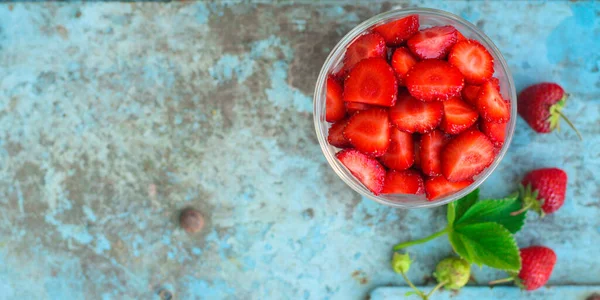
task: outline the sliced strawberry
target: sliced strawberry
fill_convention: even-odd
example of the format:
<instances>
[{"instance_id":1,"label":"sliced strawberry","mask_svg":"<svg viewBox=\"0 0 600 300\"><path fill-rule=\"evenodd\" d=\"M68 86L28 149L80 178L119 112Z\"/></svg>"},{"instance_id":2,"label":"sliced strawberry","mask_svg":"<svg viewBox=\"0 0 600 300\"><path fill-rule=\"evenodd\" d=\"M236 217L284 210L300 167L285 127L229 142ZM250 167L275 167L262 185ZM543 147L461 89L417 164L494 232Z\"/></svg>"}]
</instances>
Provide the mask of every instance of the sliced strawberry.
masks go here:
<instances>
[{"instance_id":1,"label":"sliced strawberry","mask_svg":"<svg viewBox=\"0 0 600 300\"><path fill-rule=\"evenodd\" d=\"M421 138L419 135L415 135L413 138L414 146L414 157L415 157L413 166L418 169L421 169L421 163L420 144Z\"/></svg>"},{"instance_id":2,"label":"sliced strawberry","mask_svg":"<svg viewBox=\"0 0 600 300\"><path fill-rule=\"evenodd\" d=\"M376 157L385 154L390 144L390 127L388 114L387 110L379 108L374 108L363 111L360 111L351 116L343 134L356 149L366 154L371 155Z\"/></svg>"},{"instance_id":3,"label":"sliced strawberry","mask_svg":"<svg viewBox=\"0 0 600 300\"><path fill-rule=\"evenodd\" d=\"M491 78L494 72L494 61L492 56L483 45L474 40L467 40L455 44L450 51L448 58L448 62L457 67L465 77L465 81L470 84L481 84Z\"/></svg>"},{"instance_id":4,"label":"sliced strawberry","mask_svg":"<svg viewBox=\"0 0 600 300\"><path fill-rule=\"evenodd\" d=\"M497 90L500 91L500 83L498 78L494 77L490 78L490 81Z\"/></svg>"},{"instance_id":5,"label":"sliced strawberry","mask_svg":"<svg viewBox=\"0 0 600 300\"><path fill-rule=\"evenodd\" d=\"M506 127L508 123L494 123L488 122L484 120L480 120L480 128L483 133L491 140L495 147L501 147L505 141Z\"/></svg>"},{"instance_id":6,"label":"sliced strawberry","mask_svg":"<svg viewBox=\"0 0 600 300\"><path fill-rule=\"evenodd\" d=\"M451 182L457 182L471 179L476 175L480 173L493 162L495 156L494 151L494 147L491 141L482 133L476 130L471 130L463 133L448 142L441 154L442 168L443 175Z\"/></svg>"},{"instance_id":7,"label":"sliced strawberry","mask_svg":"<svg viewBox=\"0 0 600 300\"><path fill-rule=\"evenodd\" d=\"M436 101L434 100L444 101L448 99L459 95L464 85L464 80L463 76L457 68L442 60L424 60L414 65L406 75L404 81L411 95L422 101Z\"/></svg>"},{"instance_id":8,"label":"sliced strawberry","mask_svg":"<svg viewBox=\"0 0 600 300\"><path fill-rule=\"evenodd\" d=\"M333 146L340 148L347 148L352 146L348 140L343 136L343 132L347 124L349 119L343 119L331 125L328 132L328 142Z\"/></svg>"},{"instance_id":9,"label":"sliced strawberry","mask_svg":"<svg viewBox=\"0 0 600 300\"><path fill-rule=\"evenodd\" d=\"M359 62L364 59L376 57L381 58L386 58L387 51L383 37L376 33L370 33L361 36L352 43L347 49L344 58L344 62L342 71L346 73Z\"/></svg>"},{"instance_id":10,"label":"sliced strawberry","mask_svg":"<svg viewBox=\"0 0 600 300\"><path fill-rule=\"evenodd\" d=\"M434 27L422 30L413 35L407 42L407 45L414 54L421 59L444 59L457 40L457 30L451 25L446 26Z\"/></svg>"},{"instance_id":11,"label":"sliced strawberry","mask_svg":"<svg viewBox=\"0 0 600 300\"><path fill-rule=\"evenodd\" d=\"M350 172L372 192L377 195L382 191L386 172L384 168L377 160L366 155L354 149L346 149L337 153L336 156L344 166L350 170Z\"/></svg>"},{"instance_id":12,"label":"sliced strawberry","mask_svg":"<svg viewBox=\"0 0 600 300\"><path fill-rule=\"evenodd\" d=\"M420 161L421 169L425 175L432 176L436 176L441 175L442 170L441 165L440 156L442 149L445 144L446 140L446 135L442 132L438 130L435 130L421 136L420 147Z\"/></svg>"},{"instance_id":13,"label":"sliced strawberry","mask_svg":"<svg viewBox=\"0 0 600 300\"><path fill-rule=\"evenodd\" d=\"M414 170L396 171L392 170L387 172L386 175L383 189L381 193L384 194L424 194L424 182L422 177L419 172Z\"/></svg>"},{"instance_id":14,"label":"sliced strawberry","mask_svg":"<svg viewBox=\"0 0 600 300\"><path fill-rule=\"evenodd\" d=\"M356 102L384 106L392 106L396 103L397 89L397 80L393 70L384 59L378 58L370 58L361 61L351 70L348 77L345 82L343 97L344 101L349 102Z\"/></svg>"},{"instance_id":15,"label":"sliced strawberry","mask_svg":"<svg viewBox=\"0 0 600 300\"><path fill-rule=\"evenodd\" d=\"M467 40L467 39L461 32L457 30L457 43L463 41Z\"/></svg>"},{"instance_id":16,"label":"sliced strawberry","mask_svg":"<svg viewBox=\"0 0 600 300\"><path fill-rule=\"evenodd\" d=\"M390 130L391 136L389 147L384 155L380 157L380 161L388 168L398 170L404 170L410 168L414 162L414 153L413 138L411 134L404 132L392 127Z\"/></svg>"},{"instance_id":17,"label":"sliced strawberry","mask_svg":"<svg viewBox=\"0 0 600 300\"><path fill-rule=\"evenodd\" d=\"M372 31L379 33L385 40L387 45L391 47L398 46L409 38L418 31L419 27L419 19L418 15L410 15L410 16L391 22L375 27Z\"/></svg>"},{"instance_id":18,"label":"sliced strawberry","mask_svg":"<svg viewBox=\"0 0 600 300\"><path fill-rule=\"evenodd\" d=\"M356 102L344 102L345 104L346 110L348 114L352 114L358 111L367 110L367 109L377 107L372 105Z\"/></svg>"},{"instance_id":19,"label":"sliced strawberry","mask_svg":"<svg viewBox=\"0 0 600 300\"><path fill-rule=\"evenodd\" d=\"M419 60L405 47L398 47L394 52L391 59L391 65L396 74L398 81L398 85L404 85L403 79L410 68L416 64Z\"/></svg>"},{"instance_id":20,"label":"sliced strawberry","mask_svg":"<svg viewBox=\"0 0 600 300\"><path fill-rule=\"evenodd\" d=\"M345 117L346 111L343 100L342 95L343 90L340 84L332 77L328 77L327 81L326 104L326 122L335 122Z\"/></svg>"},{"instance_id":21,"label":"sliced strawberry","mask_svg":"<svg viewBox=\"0 0 600 300\"><path fill-rule=\"evenodd\" d=\"M404 90L399 92L396 105L390 108L390 120L399 130L411 133L417 132L422 133L428 132L436 128L442 120L443 114L443 103L438 101L432 102L425 102L418 100L410 95L407 91Z\"/></svg>"},{"instance_id":22,"label":"sliced strawberry","mask_svg":"<svg viewBox=\"0 0 600 300\"><path fill-rule=\"evenodd\" d=\"M440 129L449 134L457 134L464 131L476 123L479 116L477 110L465 102L459 97L455 97L443 102L444 116L440 125Z\"/></svg>"},{"instance_id":23,"label":"sliced strawberry","mask_svg":"<svg viewBox=\"0 0 600 300\"><path fill-rule=\"evenodd\" d=\"M458 182L451 182L442 176L438 176L430 178L425 181L425 190L427 198L430 201L449 195L466 187L473 183L472 179Z\"/></svg>"},{"instance_id":24,"label":"sliced strawberry","mask_svg":"<svg viewBox=\"0 0 600 300\"><path fill-rule=\"evenodd\" d=\"M479 96L480 86L476 85L472 85L466 84L465 85L462 91L462 99L466 102L475 107L476 106L476 102Z\"/></svg>"},{"instance_id":25,"label":"sliced strawberry","mask_svg":"<svg viewBox=\"0 0 600 300\"><path fill-rule=\"evenodd\" d=\"M496 123L506 123L510 118L510 104L503 99L499 92L491 81L488 81L482 85L478 98L476 102L476 106L480 114L486 121Z\"/></svg>"}]
</instances>

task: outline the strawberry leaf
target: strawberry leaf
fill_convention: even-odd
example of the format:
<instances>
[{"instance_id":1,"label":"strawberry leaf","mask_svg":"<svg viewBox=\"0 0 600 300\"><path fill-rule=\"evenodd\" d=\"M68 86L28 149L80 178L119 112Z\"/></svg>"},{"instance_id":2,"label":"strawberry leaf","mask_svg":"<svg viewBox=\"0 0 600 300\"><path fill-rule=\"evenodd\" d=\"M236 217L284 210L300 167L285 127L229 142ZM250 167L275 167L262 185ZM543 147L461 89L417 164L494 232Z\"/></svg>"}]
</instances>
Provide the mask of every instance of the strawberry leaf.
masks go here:
<instances>
[{"instance_id":1,"label":"strawberry leaf","mask_svg":"<svg viewBox=\"0 0 600 300\"><path fill-rule=\"evenodd\" d=\"M517 194L515 193L504 199L498 200L490 200L480 201L474 204L455 222L455 226L465 225L478 223L491 222L497 223L505 227L510 232L514 234L522 228L525 222L526 214L523 213L512 216L511 213L519 210L522 206Z\"/></svg>"},{"instance_id":2,"label":"strawberry leaf","mask_svg":"<svg viewBox=\"0 0 600 300\"><path fill-rule=\"evenodd\" d=\"M463 215L471 206L477 202L479 194L479 189L476 189L470 193L462 198L448 205L448 210L447 214L448 224L451 225L453 224L455 220L459 220Z\"/></svg>"},{"instance_id":3,"label":"strawberry leaf","mask_svg":"<svg viewBox=\"0 0 600 300\"><path fill-rule=\"evenodd\" d=\"M464 259L471 263L474 263L480 266L484 264L490 267L508 271L518 271L521 267L521 261L518 247L514 238L510 232L502 225L492 222L486 222L484 223L478 223L458 225L449 233L449 239L455 252Z\"/></svg>"}]
</instances>

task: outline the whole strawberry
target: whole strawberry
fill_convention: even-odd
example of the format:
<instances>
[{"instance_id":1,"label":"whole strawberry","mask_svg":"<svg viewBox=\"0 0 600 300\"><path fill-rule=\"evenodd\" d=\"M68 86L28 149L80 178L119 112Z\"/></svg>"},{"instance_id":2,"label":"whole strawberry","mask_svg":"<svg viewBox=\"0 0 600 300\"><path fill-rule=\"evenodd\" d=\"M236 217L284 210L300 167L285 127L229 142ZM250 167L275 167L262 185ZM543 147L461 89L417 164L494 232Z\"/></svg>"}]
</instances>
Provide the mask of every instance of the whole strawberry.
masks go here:
<instances>
[{"instance_id":1,"label":"whole strawberry","mask_svg":"<svg viewBox=\"0 0 600 300\"><path fill-rule=\"evenodd\" d=\"M518 113L537 133L549 133L555 129L559 130L560 119L562 118L567 122L569 126L573 128L581 139L580 134L571 122L561 112L566 103L567 95L562 87L555 83L543 82L528 87L521 92L518 97Z\"/></svg>"},{"instance_id":2,"label":"whole strawberry","mask_svg":"<svg viewBox=\"0 0 600 300\"><path fill-rule=\"evenodd\" d=\"M542 216L545 214L550 214L558 210L564 204L567 184L567 175L562 169L556 168L544 168L531 171L522 179L520 190L520 195L523 202L523 208L512 214L517 214L523 212L529 208L537 212Z\"/></svg>"},{"instance_id":3,"label":"whole strawberry","mask_svg":"<svg viewBox=\"0 0 600 300\"><path fill-rule=\"evenodd\" d=\"M520 253L522 264L521 271L517 274L513 274L511 277L490 282L491 285L505 282L514 281L516 285L528 291L533 291L545 285L549 279L551 275L557 259L555 252L550 248L542 246L533 246L520 249Z\"/></svg>"}]
</instances>

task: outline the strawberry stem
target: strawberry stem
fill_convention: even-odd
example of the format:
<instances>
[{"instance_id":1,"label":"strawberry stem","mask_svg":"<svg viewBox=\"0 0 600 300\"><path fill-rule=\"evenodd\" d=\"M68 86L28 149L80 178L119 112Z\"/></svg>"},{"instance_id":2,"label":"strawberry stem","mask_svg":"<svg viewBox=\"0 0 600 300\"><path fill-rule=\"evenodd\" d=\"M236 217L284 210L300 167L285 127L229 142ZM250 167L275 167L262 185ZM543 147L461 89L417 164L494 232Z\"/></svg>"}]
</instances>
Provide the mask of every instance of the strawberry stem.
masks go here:
<instances>
[{"instance_id":1,"label":"strawberry stem","mask_svg":"<svg viewBox=\"0 0 600 300\"><path fill-rule=\"evenodd\" d=\"M446 228L429 236L424 238L406 242L397 244L393 249L395 251L411 246L421 244L429 241L448 233L450 227L446 227Z\"/></svg>"},{"instance_id":2,"label":"strawberry stem","mask_svg":"<svg viewBox=\"0 0 600 300\"><path fill-rule=\"evenodd\" d=\"M404 272L400 272L400 273L409 286L414 290L417 295L419 295L422 299L426 300L428 296L429 295L426 295L415 286L406 275Z\"/></svg>"},{"instance_id":3,"label":"strawberry stem","mask_svg":"<svg viewBox=\"0 0 600 300\"><path fill-rule=\"evenodd\" d=\"M559 109L557 112L567 123L576 133L581 141L582 140L583 140L582 136L579 131L578 131L574 125Z\"/></svg>"},{"instance_id":4,"label":"strawberry stem","mask_svg":"<svg viewBox=\"0 0 600 300\"><path fill-rule=\"evenodd\" d=\"M491 285L495 285L496 284L510 282L514 280L513 276L508 278L500 279L492 281L491 281L487 284Z\"/></svg>"},{"instance_id":5,"label":"strawberry stem","mask_svg":"<svg viewBox=\"0 0 600 300\"><path fill-rule=\"evenodd\" d=\"M429 297L443 286L449 282L446 280L441 282L433 288L426 296L426 298L430 298Z\"/></svg>"},{"instance_id":6,"label":"strawberry stem","mask_svg":"<svg viewBox=\"0 0 600 300\"><path fill-rule=\"evenodd\" d=\"M532 206L531 202L530 204L524 206L520 209L511 213L510 215L513 216L515 216L525 212L526 211Z\"/></svg>"}]
</instances>

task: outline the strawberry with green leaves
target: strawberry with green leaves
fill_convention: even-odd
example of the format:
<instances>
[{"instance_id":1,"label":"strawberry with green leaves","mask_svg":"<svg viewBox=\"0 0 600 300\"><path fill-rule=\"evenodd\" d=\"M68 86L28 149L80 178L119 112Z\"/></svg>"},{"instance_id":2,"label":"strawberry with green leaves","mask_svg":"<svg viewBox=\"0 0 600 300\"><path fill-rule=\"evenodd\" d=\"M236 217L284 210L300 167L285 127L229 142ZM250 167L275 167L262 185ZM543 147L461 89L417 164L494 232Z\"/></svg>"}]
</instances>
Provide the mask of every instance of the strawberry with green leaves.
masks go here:
<instances>
[{"instance_id":1,"label":"strawberry with green leaves","mask_svg":"<svg viewBox=\"0 0 600 300\"><path fill-rule=\"evenodd\" d=\"M582 138L580 134L572 123L562 112L567 100L567 95L562 87L555 83L545 82L530 86L523 90L518 97L518 114L530 125L532 129L539 133L549 133L555 129L559 130L560 118L564 119L570 127L574 129L578 136Z\"/></svg>"},{"instance_id":2,"label":"strawberry with green leaves","mask_svg":"<svg viewBox=\"0 0 600 300\"><path fill-rule=\"evenodd\" d=\"M511 277L490 282L491 285L499 283L512 281L514 280L516 285L528 291L536 290L545 285L551 276L553 270L557 260L557 256L553 250L547 247L541 246L533 246L521 249L520 250L520 255L522 263L522 266L518 274L511 276Z\"/></svg>"},{"instance_id":3,"label":"strawberry with green leaves","mask_svg":"<svg viewBox=\"0 0 600 300\"><path fill-rule=\"evenodd\" d=\"M528 173L521 182L520 193L523 204L523 208L512 214L518 214L530 209L538 213L542 216L545 214L551 214L558 210L564 204L568 177L564 170L557 168L544 168L534 170Z\"/></svg>"}]
</instances>

